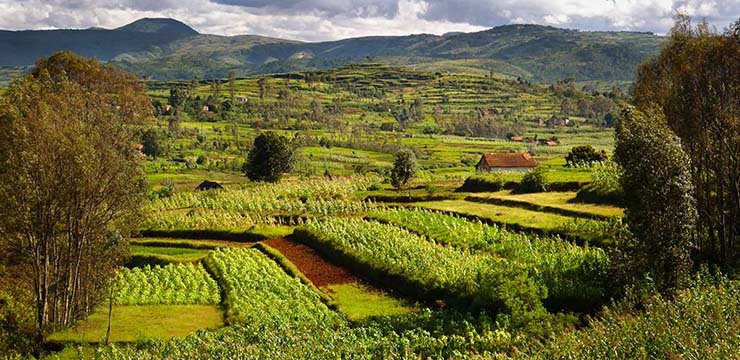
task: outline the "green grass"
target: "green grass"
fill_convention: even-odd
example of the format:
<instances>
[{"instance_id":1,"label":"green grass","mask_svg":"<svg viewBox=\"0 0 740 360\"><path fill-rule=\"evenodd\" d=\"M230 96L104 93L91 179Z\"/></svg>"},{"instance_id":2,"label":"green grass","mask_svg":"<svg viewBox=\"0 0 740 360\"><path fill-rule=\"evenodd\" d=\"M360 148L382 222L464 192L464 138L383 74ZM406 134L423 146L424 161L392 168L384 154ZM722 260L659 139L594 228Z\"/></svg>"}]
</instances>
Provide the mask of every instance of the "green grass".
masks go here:
<instances>
[{"instance_id":1,"label":"green grass","mask_svg":"<svg viewBox=\"0 0 740 360\"><path fill-rule=\"evenodd\" d=\"M151 247L165 247L182 248L206 250L211 250L221 246L228 246L229 242L220 240L210 240L206 239L200 240L196 240L172 238L160 238L149 237L145 238L134 238L129 240L129 244L134 246Z\"/></svg>"},{"instance_id":2,"label":"green grass","mask_svg":"<svg viewBox=\"0 0 740 360\"><path fill-rule=\"evenodd\" d=\"M130 248L133 256L142 255L148 255L157 257L168 260L168 262L194 262L206 257L208 254L208 250L184 248L172 247L160 247L136 245L132 245Z\"/></svg>"},{"instance_id":3,"label":"green grass","mask_svg":"<svg viewBox=\"0 0 740 360\"><path fill-rule=\"evenodd\" d=\"M111 330L111 342L133 342L146 339L167 339L178 336L183 336L200 329L214 329L223 326L223 314L216 306L200 305L149 305L145 306L114 306L112 315ZM90 316L72 328L55 333L49 336L48 340L56 342L91 343L103 342L106 334L108 315L108 306L101 306Z\"/></svg>"},{"instance_id":4,"label":"green grass","mask_svg":"<svg viewBox=\"0 0 740 360\"><path fill-rule=\"evenodd\" d=\"M328 285L323 290L332 297L339 311L345 314L351 320L359 320L370 317L396 315L410 313L416 310L414 307L384 292L359 283L352 283L348 284L340 284Z\"/></svg>"},{"instance_id":5,"label":"green grass","mask_svg":"<svg viewBox=\"0 0 740 360\"><path fill-rule=\"evenodd\" d=\"M509 191L502 191L493 193L479 193L475 196L486 198L495 198L507 200L523 201L535 205L552 207L604 216L624 216L624 210L618 207L609 205L603 205L580 203L576 203L568 202L575 198L577 192L550 192L523 194L514 195Z\"/></svg>"},{"instance_id":6,"label":"green grass","mask_svg":"<svg viewBox=\"0 0 740 360\"><path fill-rule=\"evenodd\" d=\"M278 237L285 236L292 234L295 227L293 226L279 225L261 226L259 225L249 230L249 233L263 236L267 239Z\"/></svg>"},{"instance_id":7,"label":"green grass","mask_svg":"<svg viewBox=\"0 0 740 360\"><path fill-rule=\"evenodd\" d=\"M456 212L469 215L474 215L492 220L498 223L507 224L514 224L519 226L538 229L548 231L556 230L559 226L569 221L570 217L518 208L495 205L470 202L463 200L446 200L444 201L415 203L415 205L431 209Z\"/></svg>"}]
</instances>

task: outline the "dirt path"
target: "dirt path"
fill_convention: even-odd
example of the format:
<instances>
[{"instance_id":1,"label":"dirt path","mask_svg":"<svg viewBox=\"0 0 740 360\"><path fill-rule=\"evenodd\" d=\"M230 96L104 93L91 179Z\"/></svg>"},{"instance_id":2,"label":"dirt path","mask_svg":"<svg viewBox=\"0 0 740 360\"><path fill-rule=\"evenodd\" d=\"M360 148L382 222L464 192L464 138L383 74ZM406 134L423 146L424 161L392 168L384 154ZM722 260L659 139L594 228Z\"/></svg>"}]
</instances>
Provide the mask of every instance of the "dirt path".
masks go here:
<instances>
[{"instance_id":1,"label":"dirt path","mask_svg":"<svg viewBox=\"0 0 740 360\"><path fill-rule=\"evenodd\" d=\"M351 283L360 281L360 279L354 275L348 270L332 263L325 259L311 247L279 237L265 241L263 243L279 251L288 259L317 287L322 287L327 285Z\"/></svg>"}]
</instances>

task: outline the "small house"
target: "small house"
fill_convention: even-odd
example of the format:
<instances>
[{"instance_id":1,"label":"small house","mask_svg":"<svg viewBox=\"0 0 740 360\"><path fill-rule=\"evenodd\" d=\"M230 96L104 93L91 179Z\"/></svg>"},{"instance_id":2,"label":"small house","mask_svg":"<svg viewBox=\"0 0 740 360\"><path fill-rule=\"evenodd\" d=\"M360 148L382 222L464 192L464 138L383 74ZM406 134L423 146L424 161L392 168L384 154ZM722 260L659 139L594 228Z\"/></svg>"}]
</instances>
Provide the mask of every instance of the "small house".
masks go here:
<instances>
[{"instance_id":1,"label":"small house","mask_svg":"<svg viewBox=\"0 0 740 360\"><path fill-rule=\"evenodd\" d=\"M491 153L483 154L480 160L476 166L476 170L488 172L497 171L527 171L537 166L537 163L529 153L514 152L516 153Z\"/></svg>"},{"instance_id":2,"label":"small house","mask_svg":"<svg viewBox=\"0 0 740 360\"><path fill-rule=\"evenodd\" d=\"M551 117L547 122L548 127L559 126L569 126L570 124L570 119L566 117Z\"/></svg>"},{"instance_id":3,"label":"small house","mask_svg":"<svg viewBox=\"0 0 740 360\"><path fill-rule=\"evenodd\" d=\"M203 191L212 190L223 189L223 186L216 182L206 180L199 184L196 188L196 190Z\"/></svg>"},{"instance_id":4,"label":"small house","mask_svg":"<svg viewBox=\"0 0 740 360\"><path fill-rule=\"evenodd\" d=\"M521 136L512 136L510 139L511 141L516 142L524 142L524 138Z\"/></svg>"}]
</instances>

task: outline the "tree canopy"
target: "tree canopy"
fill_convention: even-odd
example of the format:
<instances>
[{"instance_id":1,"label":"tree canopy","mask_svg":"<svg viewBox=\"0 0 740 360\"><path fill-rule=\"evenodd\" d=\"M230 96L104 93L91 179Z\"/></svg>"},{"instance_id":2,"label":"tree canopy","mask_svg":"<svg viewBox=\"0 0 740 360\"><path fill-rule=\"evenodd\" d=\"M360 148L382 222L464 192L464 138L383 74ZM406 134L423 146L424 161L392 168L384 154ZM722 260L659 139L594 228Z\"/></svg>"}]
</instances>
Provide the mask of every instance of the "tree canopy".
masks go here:
<instances>
[{"instance_id":1,"label":"tree canopy","mask_svg":"<svg viewBox=\"0 0 740 360\"><path fill-rule=\"evenodd\" d=\"M638 263L636 267L651 275L659 290L670 290L681 286L691 266L690 251L693 243L696 220L696 209L688 157L684 151L680 139L668 128L662 113L645 113L628 107L617 124L615 158L622 168L621 184L624 194L626 206L625 218L638 243L632 259Z\"/></svg>"},{"instance_id":2,"label":"tree canopy","mask_svg":"<svg viewBox=\"0 0 740 360\"><path fill-rule=\"evenodd\" d=\"M697 257L725 267L739 265L740 252L740 101L740 20L723 33L718 33L704 22L694 26L688 17L681 15L671 33L665 46L658 56L640 67L634 93L636 107L645 111L655 111L665 118L668 128L682 140L683 147L688 156L687 162L690 166L692 189L699 211L697 250Z\"/></svg>"},{"instance_id":3,"label":"tree canopy","mask_svg":"<svg viewBox=\"0 0 740 360\"><path fill-rule=\"evenodd\" d=\"M245 166L246 175L250 180L257 181L277 182L281 178L283 174L292 170L294 165L294 150L292 145L286 137L273 132L266 132L259 135L255 138L252 150L249 152Z\"/></svg>"},{"instance_id":4,"label":"tree canopy","mask_svg":"<svg viewBox=\"0 0 740 360\"><path fill-rule=\"evenodd\" d=\"M14 264L28 269L29 276L23 284L34 292L37 327L36 341L39 345L47 332L68 325L85 315L99 299L120 257L124 237L137 217L146 189L140 154L134 137L135 126L141 124L153 114L151 103L136 77L94 60L84 59L67 52L61 52L40 60L31 73L13 83L2 97L0 109L0 230L3 234L0 242L16 250Z\"/></svg>"},{"instance_id":5,"label":"tree canopy","mask_svg":"<svg viewBox=\"0 0 740 360\"><path fill-rule=\"evenodd\" d=\"M391 183L395 188L399 189L403 187L408 186L416 174L417 170L416 158L414 152L405 149L398 152L395 158L393 167L391 171Z\"/></svg>"}]
</instances>

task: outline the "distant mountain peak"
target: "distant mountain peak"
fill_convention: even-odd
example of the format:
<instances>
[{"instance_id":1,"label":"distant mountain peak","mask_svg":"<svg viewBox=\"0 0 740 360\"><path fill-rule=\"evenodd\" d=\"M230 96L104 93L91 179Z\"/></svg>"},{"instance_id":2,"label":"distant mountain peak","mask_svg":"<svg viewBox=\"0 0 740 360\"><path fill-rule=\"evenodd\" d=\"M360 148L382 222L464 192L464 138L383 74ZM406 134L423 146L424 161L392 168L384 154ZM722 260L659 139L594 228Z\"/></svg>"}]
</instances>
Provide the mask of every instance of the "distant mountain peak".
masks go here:
<instances>
[{"instance_id":1,"label":"distant mountain peak","mask_svg":"<svg viewBox=\"0 0 740 360\"><path fill-rule=\"evenodd\" d=\"M183 22L170 18L142 18L131 23L115 29L117 31L129 31L136 32L157 33L178 34L185 35L196 35L199 33Z\"/></svg>"}]
</instances>

